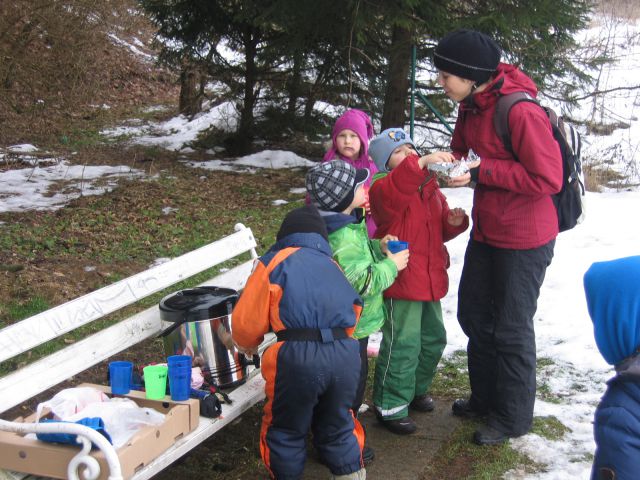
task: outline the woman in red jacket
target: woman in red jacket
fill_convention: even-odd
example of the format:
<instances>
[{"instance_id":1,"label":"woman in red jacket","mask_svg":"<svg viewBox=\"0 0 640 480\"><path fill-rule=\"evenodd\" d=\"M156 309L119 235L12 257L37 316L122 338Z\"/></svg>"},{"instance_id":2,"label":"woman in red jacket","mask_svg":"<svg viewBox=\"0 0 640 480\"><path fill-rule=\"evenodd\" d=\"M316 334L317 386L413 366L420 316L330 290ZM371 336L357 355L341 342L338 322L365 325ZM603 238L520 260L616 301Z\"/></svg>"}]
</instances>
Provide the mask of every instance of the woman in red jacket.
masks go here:
<instances>
[{"instance_id":1,"label":"woman in red jacket","mask_svg":"<svg viewBox=\"0 0 640 480\"><path fill-rule=\"evenodd\" d=\"M520 102L511 109L509 124L513 154L507 150L494 129L493 118L498 97L514 92L526 92L535 98L538 91L533 81L515 66L500 63L501 49L491 38L477 31L457 30L441 39L434 52L434 63L439 72L438 81L449 98L460 103L451 147L456 158L466 156L471 149L482 159L468 173L450 181L451 186L475 185L472 214L473 228L465 256L458 297L458 320L469 341L467 346L471 397L454 401L452 413L465 417L487 417L487 423L474 433L475 442L482 445L500 443L528 432L532 422L536 388L536 352L533 319L537 306L537 300L546 269L551 261L558 228L557 213L551 197L560 190L562 182L562 162L559 147L553 137L550 123L544 111L534 103Z\"/></svg>"}]
</instances>

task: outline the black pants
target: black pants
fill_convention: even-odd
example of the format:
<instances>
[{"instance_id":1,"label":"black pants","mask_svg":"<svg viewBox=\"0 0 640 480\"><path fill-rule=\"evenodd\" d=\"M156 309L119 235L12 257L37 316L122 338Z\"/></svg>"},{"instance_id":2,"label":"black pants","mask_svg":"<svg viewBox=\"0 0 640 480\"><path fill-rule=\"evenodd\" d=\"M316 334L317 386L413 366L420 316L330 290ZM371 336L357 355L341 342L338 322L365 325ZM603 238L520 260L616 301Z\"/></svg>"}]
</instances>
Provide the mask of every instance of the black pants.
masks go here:
<instances>
[{"instance_id":1,"label":"black pants","mask_svg":"<svg viewBox=\"0 0 640 480\"><path fill-rule=\"evenodd\" d=\"M536 349L533 319L537 306L537 301L546 270L552 260L555 240L535 249L523 250L500 249L471 239L467 247L459 290L458 319L463 331L469 338L467 349L472 408L488 413L488 425L510 435L517 436L527 433L531 427L536 389Z\"/></svg>"},{"instance_id":2,"label":"black pants","mask_svg":"<svg viewBox=\"0 0 640 480\"><path fill-rule=\"evenodd\" d=\"M367 351L369 336L358 339L360 357L361 361L359 381L356 392L356 396L352 407L354 416L358 417L358 411L363 402L368 373L368 358Z\"/></svg>"}]
</instances>

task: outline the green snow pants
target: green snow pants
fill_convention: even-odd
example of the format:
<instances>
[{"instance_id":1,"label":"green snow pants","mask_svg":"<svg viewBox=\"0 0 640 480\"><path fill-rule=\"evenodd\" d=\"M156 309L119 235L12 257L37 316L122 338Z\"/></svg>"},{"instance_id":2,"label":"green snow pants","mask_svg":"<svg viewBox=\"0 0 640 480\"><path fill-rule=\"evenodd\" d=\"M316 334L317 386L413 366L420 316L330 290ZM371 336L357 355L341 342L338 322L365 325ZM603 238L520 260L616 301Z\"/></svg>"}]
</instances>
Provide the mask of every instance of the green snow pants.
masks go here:
<instances>
[{"instance_id":1,"label":"green snow pants","mask_svg":"<svg viewBox=\"0 0 640 480\"><path fill-rule=\"evenodd\" d=\"M383 337L376 362L373 393L373 400L377 413L386 419L398 419L408 416L408 404L417 396L426 394L432 382L439 361L446 344L446 332L444 327L440 302L431 302L385 299L387 310L387 317L382 328Z\"/></svg>"}]
</instances>

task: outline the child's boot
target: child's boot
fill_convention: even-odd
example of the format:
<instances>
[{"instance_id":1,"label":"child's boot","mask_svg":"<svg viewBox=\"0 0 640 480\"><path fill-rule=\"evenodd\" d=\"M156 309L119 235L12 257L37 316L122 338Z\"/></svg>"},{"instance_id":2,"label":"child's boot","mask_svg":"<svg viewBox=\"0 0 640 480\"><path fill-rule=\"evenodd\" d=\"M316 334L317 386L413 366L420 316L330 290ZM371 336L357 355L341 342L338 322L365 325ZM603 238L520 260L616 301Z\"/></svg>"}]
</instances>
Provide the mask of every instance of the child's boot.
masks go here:
<instances>
[{"instance_id":1,"label":"child's boot","mask_svg":"<svg viewBox=\"0 0 640 480\"><path fill-rule=\"evenodd\" d=\"M342 475L333 475L329 478L332 480L366 480L366 472L365 468L363 468L358 471L354 472L350 474Z\"/></svg>"}]
</instances>

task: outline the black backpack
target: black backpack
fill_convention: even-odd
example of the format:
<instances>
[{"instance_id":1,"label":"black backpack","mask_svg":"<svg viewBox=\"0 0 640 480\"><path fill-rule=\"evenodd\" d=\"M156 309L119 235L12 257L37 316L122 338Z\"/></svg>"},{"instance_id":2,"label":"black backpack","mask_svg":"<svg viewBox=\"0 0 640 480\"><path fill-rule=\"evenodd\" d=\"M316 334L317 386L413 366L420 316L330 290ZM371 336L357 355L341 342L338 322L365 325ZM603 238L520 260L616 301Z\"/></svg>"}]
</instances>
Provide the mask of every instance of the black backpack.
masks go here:
<instances>
[{"instance_id":1,"label":"black backpack","mask_svg":"<svg viewBox=\"0 0 640 480\"><path fill-rule=\"evenodd\" d=\"M535 103L545 111L551 123L554 138L559 145L563 163L563 184L560 192L552 196L558 215L558 223L560 232L571 229L583 221L585 214L584 198L585 194L584 180L581 159L581 138L578 132L551 108L541 106L537 100L525 92L516 92L499 97L497 104L494 117L494 127L505 148L515 156L512 148L508 120L509 112L514 105L523 101Z\"/></svg>"}]
</instances>

